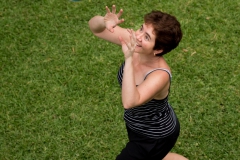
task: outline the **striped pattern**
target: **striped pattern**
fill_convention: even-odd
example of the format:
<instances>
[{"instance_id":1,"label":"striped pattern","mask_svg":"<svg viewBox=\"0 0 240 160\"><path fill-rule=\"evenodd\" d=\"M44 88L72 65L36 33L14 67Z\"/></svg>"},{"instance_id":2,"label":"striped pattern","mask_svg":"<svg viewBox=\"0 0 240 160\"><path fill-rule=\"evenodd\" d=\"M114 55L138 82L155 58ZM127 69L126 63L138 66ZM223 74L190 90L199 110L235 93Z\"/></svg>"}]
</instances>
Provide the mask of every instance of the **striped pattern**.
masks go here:
<instances>
[{"instance_id":1,"label":"striped pattern","mask_svg":"<svg viewBox=\"0 0 240 160\"><path fill-rule=\"evenodd\" d=\"M126 123L127 126L135 132L146 136L150 138L156 138L154 139L163 138L169 136L170 134L174 132L176 124L176 116L171 106L169 105L168 100L168 95L165 99L161 100L156 100L154 99L150 101L143 105L129 109L125 110L124 115L124 119ZM120 85L122 85L122 81L124 68L124 63L123 63L118 72L118 73L117 77ZM167 72L170 76L171 79L171 74L168 70L159 68L156 69L151 71L147 74L145 78L151 73L156 70L163 70Z\"/></svg>"}]
</instances>

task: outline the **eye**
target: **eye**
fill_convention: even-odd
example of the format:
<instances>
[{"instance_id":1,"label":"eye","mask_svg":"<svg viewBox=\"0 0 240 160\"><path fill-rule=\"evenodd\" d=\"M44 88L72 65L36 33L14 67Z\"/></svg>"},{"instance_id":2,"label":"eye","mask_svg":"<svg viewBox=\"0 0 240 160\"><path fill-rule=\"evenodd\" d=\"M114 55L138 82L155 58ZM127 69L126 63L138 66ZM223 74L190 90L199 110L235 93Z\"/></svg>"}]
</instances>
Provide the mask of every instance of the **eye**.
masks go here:
<instances>
[{"instance_id":1,"label":"eye","mask_svg":"<svg viewBox=\"0 0 240 160\"><path fill-rule=\"evenodd\" d=\"M142 31L143 30L143 26L141 26L139 30Z\"/></svg>"},{"instance_id":2,"label":"eye","mask_svg":"<svg viewBox=\"0 0 240 160\"><path fill-rule=\"evenodd\" d=\"M148 35L145 35L145 40L149 41L149 39Z\"/></svg>"}]
</instances>

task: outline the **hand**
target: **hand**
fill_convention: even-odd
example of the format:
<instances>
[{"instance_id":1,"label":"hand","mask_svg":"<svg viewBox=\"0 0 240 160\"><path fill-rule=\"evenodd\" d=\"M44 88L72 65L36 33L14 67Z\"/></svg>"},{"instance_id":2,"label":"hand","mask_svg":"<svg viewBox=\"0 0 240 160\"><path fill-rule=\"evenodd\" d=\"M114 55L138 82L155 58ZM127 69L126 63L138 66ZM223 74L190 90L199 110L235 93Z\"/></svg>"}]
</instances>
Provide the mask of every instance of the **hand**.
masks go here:
<instances>
[{"instance_id":1,"label":"hand","mask_svg":"<svg viewBox=\"0 0 240 160\"><path fill-rule=\"evenodd\" d=\"M114 32L114 29L113 28L117 26L119 24L125 21L124 20L124 19L119 20L119 18L122 14L123 12L122 8L117 15L116 13L115 15L116 11L116 7L114 4L112 7L112 11L111 13L109 9L106 5L106 10L107 12L104 18L104 20L106 27L110 32Z\"/></svg>"},{"instance_id":2,"label":"hand","mask_svg":"<svg viewBox=\"0 0 240 160\"><path fill-rule=\"evenodd\" d=\"M136 44L136 37L135 32L131 29L132 30L128 29L127 29L130 34L130 42L124 42L126 41L121 38L123 37L119 37L119 39L122 45L122 50L124 54L125 58L126 59L132 56L135 50Z\"/></svg>"}]
</instances>

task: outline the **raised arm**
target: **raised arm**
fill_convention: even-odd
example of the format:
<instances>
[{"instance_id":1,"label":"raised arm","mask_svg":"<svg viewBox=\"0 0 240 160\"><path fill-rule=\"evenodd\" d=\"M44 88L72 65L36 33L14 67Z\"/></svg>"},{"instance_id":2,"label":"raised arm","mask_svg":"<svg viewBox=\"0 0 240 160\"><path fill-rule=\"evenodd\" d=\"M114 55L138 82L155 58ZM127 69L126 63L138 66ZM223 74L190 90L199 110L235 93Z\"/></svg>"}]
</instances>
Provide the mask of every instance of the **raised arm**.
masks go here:
<instances>
[{"instance_id":1,"label":"raised arm","mask_svg":"<svg viewBox=\"0 0 240 160\"><path fill-rule=\"evenodd\" d=\"M98 37L108 41L114 43L118 45L121 45L119 38L120 34L122 38L126 40L130 39L129 38L129 32L125 29L118 26L120 24L124 22L124 19L119 19L123 12L122 8L117 15L116 12L116 7L114 4L112 7L112 12L110 11L108 7L106 7L106 10L107 12L105 16L94 16L94 17L90 19L89 24L90 29L94 35Z\"/></svg>"},{"instance_id":2,"label":"raised arm","mask_svg":"<svg viewBox=\"0 0 240 160\"><path fill-rule=\"evenodd\" d=\"M169 76L167 72L159 70L152 73L148 75L148 76L140 85L136 86L135 78L134 73L133 59L136 45L136 36L133 30L128 30L131 35L130 37L130 41L124 41L120 35L119 39L122 45L122 50L124 54L125 59L125 63L123 75L122 86L122 98L123 108L128 109L139 106L157 97L161 93L162 96L166 97L168 93L169 85L170 85ZM163 90L165 90L164 94Z\"/></svg>"}]
</instances>

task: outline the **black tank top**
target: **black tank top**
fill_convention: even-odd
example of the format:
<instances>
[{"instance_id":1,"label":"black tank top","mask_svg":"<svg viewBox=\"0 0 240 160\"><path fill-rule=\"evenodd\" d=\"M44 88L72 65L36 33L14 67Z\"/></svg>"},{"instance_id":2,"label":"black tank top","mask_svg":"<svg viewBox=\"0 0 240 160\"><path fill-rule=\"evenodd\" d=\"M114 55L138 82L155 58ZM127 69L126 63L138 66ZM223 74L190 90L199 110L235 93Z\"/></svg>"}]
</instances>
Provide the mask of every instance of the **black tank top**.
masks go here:
<instances>
[{"instance_id":1,"label":"black tank top","mask_svg":"<svg viewBox=\"0 0 240 160\"><path fill-rule=\"evenodd\" d=\"M168 95L167 97L161 100L159 100L153 99L146 103L140 106L134 107L129 109L125 109L124 114L124 119L126 123L127 126L133 131L137 133L148 137L157 139L166 137L172 134L174 131L176 127L176 116L172 108L168 102ZM118 73L117 77L120 85L122 86L122 82L124 67L125 63L123 63L118 72ZM171 73L166 69L161 68L157 68L147 73L144 79L151 73L155 71L156 70L162 70L166 71L169 75L171 81Z\"/></svg>"}]
</instances>

